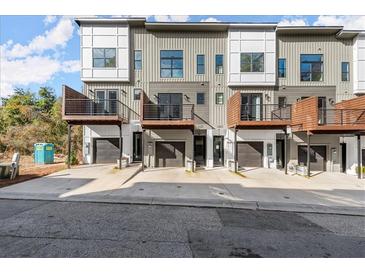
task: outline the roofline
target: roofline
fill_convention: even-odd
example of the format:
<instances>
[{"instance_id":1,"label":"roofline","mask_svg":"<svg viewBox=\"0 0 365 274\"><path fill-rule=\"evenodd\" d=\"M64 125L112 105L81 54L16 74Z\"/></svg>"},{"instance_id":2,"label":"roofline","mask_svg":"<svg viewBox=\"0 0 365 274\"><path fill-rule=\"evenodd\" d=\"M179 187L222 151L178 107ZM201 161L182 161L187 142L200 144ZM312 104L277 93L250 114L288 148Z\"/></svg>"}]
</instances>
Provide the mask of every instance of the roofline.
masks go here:
<instances>
[{"instance_id":1,"label":"roofline","mask_svg":"<svg viewBox=\"0 0 365 274\"><path fill-rule=\"evenodd\" d=\"M75 18L75 22L80 26L81 23L125 23L138 22L142 23L146 22L146 18L144 17L135 17L115 18L106 18L88 17L90 18L84 17L80 17L82 18Z\"/></svg>"},{"instance_id":2,"label":"roofline","mask_svg":"<svg viewBox=\"0 0 365 274\"><path fill-rule=\"evenodd\" d=\"M304 30L311 29L315 30L316 29L334 29L343 30L343 26L282 26L278 25L277 28L279 30L292 29L299 30L303 29Z\"/></svg>"}]
</instances>

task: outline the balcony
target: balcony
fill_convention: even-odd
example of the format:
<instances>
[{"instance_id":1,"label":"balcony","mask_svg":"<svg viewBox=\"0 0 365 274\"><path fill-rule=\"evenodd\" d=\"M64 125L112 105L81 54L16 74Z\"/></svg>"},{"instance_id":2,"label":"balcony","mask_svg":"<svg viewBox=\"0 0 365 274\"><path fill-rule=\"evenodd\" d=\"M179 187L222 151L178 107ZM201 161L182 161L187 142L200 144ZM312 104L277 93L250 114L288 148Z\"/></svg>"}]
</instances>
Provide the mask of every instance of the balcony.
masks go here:
<instances>
[{"instance_id":1,"label":"balcony","mask_svg":"<svg viewBox=\"0 0 365 274\"><path fill-rule=\"evenodd\" d=\"M293 105L293 112L292 127L293 131L309 131L313 133L352 133L361 131L365 131L365 98L360 97L345 101L335 104L334 108L318 108L318 97L311 97L300 101Z\"/></svg>"},{"instance_id":2,"label":"balcony","mask_svg":"<svg viewBox=\"0 0 365 274\"><path fill-rule=\"evenodd\" d=\"M118 125L122 123L128 123L130 113L130 109L118 100L116 99L105 100L91 99L84 95L64 85L63 90L62 119L67 121L70 124L77 124L81 125L94 124L114 124Z\"/></svg>"},{"instance_id":3,"label":"balcony","mask_svg":"<svg viewBox=\"0 0 365 274\"><path fill-rule=\"evenodd\" d=\"M241 96L239 92L238 92L229 99L227 109L227 121L228 127L235 127L238 129L284 129L290 124L291 118L291 106L289 105L281 106L277 104L241 104Z\"/></svg>"}]
</instances>

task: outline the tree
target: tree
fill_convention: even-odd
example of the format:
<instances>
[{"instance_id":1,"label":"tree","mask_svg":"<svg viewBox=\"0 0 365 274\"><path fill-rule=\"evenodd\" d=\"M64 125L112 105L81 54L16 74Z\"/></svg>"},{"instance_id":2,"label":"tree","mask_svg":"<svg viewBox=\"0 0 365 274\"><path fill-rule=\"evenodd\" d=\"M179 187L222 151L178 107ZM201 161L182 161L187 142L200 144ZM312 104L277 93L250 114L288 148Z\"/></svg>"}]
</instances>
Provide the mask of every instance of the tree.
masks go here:
<instances>
[{"instance_id":1,"label":"tree","mask_svg":"<svg viewBox=\"0 0 365 274\"><path fill-rule=\"evenodd\" d=\"M38 92L39 97L36 102L36 106L38 110L44 113L49 113L51 110L53 106L56 101L56 97L53 89L49 87L41 87L39 91Z\"/></svg>"}]
</instances>

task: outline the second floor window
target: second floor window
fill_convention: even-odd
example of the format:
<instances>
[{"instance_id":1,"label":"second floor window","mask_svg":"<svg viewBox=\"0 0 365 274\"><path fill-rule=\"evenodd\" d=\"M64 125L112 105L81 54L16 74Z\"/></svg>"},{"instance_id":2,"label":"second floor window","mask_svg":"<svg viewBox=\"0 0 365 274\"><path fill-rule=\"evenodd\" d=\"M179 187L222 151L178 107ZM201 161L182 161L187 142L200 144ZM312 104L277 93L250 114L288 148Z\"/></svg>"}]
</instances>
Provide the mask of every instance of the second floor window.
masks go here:
<instances>
[{"instance_id":1,"label":"second floor window","mask_svg":"<svg viewBox=\"0 0 365 274\"><path fill-rule=\"evenodd\" d=\"M197 74L205 74L205 56L203 55L197 55Z\"/></svg>"},{"instance_id":2,"label":"second floor window","mask_svg":"<svg viewBox=\"0 0 365 274\"><path fill-rule=\"evenodd\" d=\"M183 76L183 51L181 50L161 50L160 55L160 77L163 78L182 78Z\"/></svg>"},{"instance_id":3,"label":"second floor window","mask_svg":"<svg viewBox=\"0 0 365 274\"><path fill-rule=\"evenodd\" d=\"M203 93L197 93L197 95L196 100L198 105L205 104L205 94Z\"/></svg>"},{"instance_id":4,"label":"second floor window","mask_svg":"<svg viewBox=\"0 0 365 274\"><path fill-rule=\"evenodd\" d=\"M116 66L116 49L114 48L93 48L93 67L100 68L110 67L115 68Z\"/></svg>"},{"instance_id":5,"label":"second floor window","mask_svg":"<svg viewBox=\"0 0 365 274\"><path fill-rule=\"evenodd\" d=\"M301 64L300 65L301 77L301 81L322 81L323 79L323 55L321 54L301 54L300 59Z\"/></svg>"},{"instance_id":6,"label":"second floor window","mask_svg":"<svg viewBox=\"0 0 365 274\"><path fill-rule=\"evenodd\" d=\"M349 62L342 62L341 65L341 77L342 81L348 81L350 80L349 67Z\"/></svg>"},{"instance_id":7,"label":"second floor window","mask_svg":"<svg viewBox=\"0 0 365 274\"><path fill-rule=\"evenodd\" d=\"M142 51L140 50L135 50L134 53L134 69L137 70L141 70L142 68Z\"/></svg>"},{"instance_id":8,"label":"second floor window","mask_svg":"<svg viewBox=\"0 0 365 274\"><path fill-rule=\"evenodd\" d=\"M243 72L264 72L264 53L241 53L241 67L240 71Z\"/></svg>"},{"instance_id":9,"label":"second floor window","mask_svg":"<svg viewBox=\"0 0 365 274\"><path fill-rule=\"evenodd\" d=\"M215 70L216 74L223 74L223 55L221 54L219 54L215 56Z\"/></svg>"},{"instance_id":10,"label":"second floor window","mask_svg":"<svg viewBox=\"0 0 365 274\"><path fill-rule=\"evenodd\" d=\"M282 58L281 57L278 61L278 77L281 78L285 78L286 76L286 59Z\"/></svg>"},{"instance_id":11,"label":"second floor window","mask_svg":"<svg viewBox=\"0 0 365 274\"><path fill-rule=\"evenodd\" d=\"M224 102L224 97L223 93L216 93L215 96L216 94L215 99L215 103L219 105L222 105Z\"/></svg>"}]
</instances>

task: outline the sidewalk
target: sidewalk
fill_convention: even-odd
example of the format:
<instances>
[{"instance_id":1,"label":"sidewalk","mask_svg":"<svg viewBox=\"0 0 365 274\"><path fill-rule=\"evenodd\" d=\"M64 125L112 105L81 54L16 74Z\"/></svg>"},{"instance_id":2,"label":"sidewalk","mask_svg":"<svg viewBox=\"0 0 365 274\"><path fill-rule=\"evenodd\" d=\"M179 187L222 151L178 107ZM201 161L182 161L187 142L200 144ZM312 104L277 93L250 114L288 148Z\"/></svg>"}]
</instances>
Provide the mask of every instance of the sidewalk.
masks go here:
<instances>
[{"instance_id":1,"label":"sidewalk","mask_svg":"<svg viewBox=\"0 0 365 274\"><path fill-rule=\"evenodd\" d=\"M135 166L122 170L115 170L108 166L86 166L81 168L56 173L45 177L20 184L0 189L0 198L17 199L31 199L69 201L81 201L115 203L150 204L237 208L305 212L334 213L356 215L365 215L365 180L359 180L355 177L337 173L323 173L308 179L298 176L285 175L281 171L269 169L255 169L244 172L242 177L223 168L208 170L202 170L195 173L188 173L182 168L149 169L139 173L130 180L131 176L137 173L140 166Z\"/></svg>"}]
</instances>

